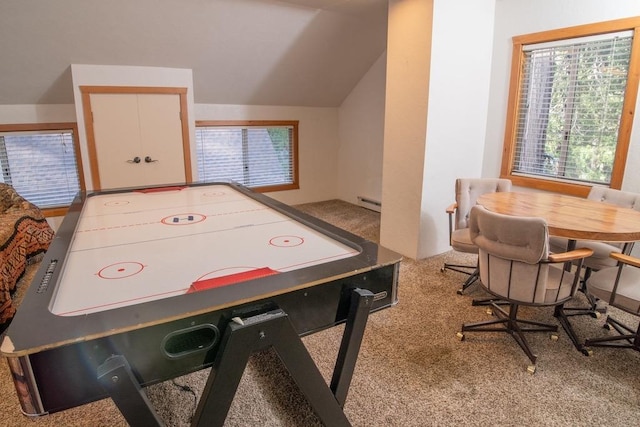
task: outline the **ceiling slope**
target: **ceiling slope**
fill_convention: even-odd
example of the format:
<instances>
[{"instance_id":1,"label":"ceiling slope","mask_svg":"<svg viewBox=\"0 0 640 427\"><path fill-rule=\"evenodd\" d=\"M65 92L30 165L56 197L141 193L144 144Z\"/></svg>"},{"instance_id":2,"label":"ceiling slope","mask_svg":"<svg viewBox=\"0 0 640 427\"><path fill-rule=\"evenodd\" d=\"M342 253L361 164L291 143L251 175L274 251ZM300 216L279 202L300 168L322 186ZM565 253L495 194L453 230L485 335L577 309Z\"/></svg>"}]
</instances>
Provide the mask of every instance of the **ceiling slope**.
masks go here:
<instances>
[{"instance_id":1,"label":"ceiling slope","mask_svg":"<svg viewBox=\"0 0 640 427\"><path fill-rule=\"evenodd\" d=\"M73 104L70 64L150 66L193 69L195 103L334 107L339 105L359 80L386 48L387 0L211 0L70 0L58 1L34 0L1 0L0 9L0 104Z\"/></svg>"}]
</instances>

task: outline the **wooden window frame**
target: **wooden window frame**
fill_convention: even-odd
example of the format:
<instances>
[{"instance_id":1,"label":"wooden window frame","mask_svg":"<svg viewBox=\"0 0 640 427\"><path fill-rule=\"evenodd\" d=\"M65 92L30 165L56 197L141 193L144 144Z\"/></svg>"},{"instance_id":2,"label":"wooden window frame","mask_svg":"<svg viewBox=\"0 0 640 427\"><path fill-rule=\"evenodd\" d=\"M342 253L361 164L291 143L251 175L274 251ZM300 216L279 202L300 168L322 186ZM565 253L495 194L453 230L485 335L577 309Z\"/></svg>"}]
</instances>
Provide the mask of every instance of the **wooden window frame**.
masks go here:
<instances>
[{"instance_id":1,"label":"wooden window frame","mask_svg":"<svg viewBox=\"0 0 640 427\"><path fill-rule=\"evenodd\" d=\"M85 191L85 186L84 175L81 157L78 130L77 123L73 122L64 122L62 123L36 123L14 124L0 124L0 132L13 132L36 131L54 131L71 130L73 135L73 140L80 191ZM53 208L40 208L45 217L65 216L68 210L68 206L62 206Z\"/></svg>"},{"instance_id":2,"label":"wooden window frame","mask_svg":"<svg viewBox=\"0 0 640 427\"><path fill-rule=\"evenodd\" d=\"M218 126L222 127L226 126L233 127L264 127L291 126L293 129L293 135L291 160L293 169L292 174L293 182L289 184L262 186L260 187L252 187L251 190L257 192L262 193L279 191L294 190L299 189L299 181L298 142L298 129L299 121L295 120L247 120L243 121L235 120L198 120L196 123L196 131L198 127L211 127Z\"/></svg>"},{"instance_id":3,"label":"wooden window frame","mask_svg":"<svg viewBox=\"0 0 640 427\"><path fill-rule=\"evenodd\" d=\"M523 47L527 45L623 31L633 31L633 41L625 97L620 122L616 150L613 165L610 188L620 189L623 181L632 128L640 78L640 17L629 18L565 28L513 37L511 76L508 100L506 125L500 176L511 180L514 185L559 193L585 197L591 189L591 185L544 179L511 174L515 156L521 81L525 57Z\"/></svg>"}]
</instances>

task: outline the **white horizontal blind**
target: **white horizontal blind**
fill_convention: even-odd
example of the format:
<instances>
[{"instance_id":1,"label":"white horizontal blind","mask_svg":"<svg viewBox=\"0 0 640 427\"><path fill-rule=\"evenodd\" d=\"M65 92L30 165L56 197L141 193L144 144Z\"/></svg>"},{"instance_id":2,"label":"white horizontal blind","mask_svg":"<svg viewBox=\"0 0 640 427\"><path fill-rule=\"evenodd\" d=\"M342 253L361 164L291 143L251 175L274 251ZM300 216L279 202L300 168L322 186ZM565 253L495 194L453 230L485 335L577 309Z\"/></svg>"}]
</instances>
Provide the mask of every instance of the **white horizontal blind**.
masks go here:
<instances>
[{"instance_id":1,"label":"white horizontal blind","mask_svg":"<svg viewBox=\"0 0 640 427\"><path fill-rule=\"evenodd\" d=\"M251 188L277 185L292 184L294 179L293 148L293 126L206 126L196 128L196 135L198 170L200 180L210 182L236 182Z\"/></svg>"},{"instance_id":2,"label":"white horizontal blind","mask_svg":"<svg viewBox=\"0 0 640 427\"><path fill-rule=\"evenodd\" d=\"M525 61L520 90L516 148L512 174L533 175L557 180L609 184L617 144L619 124L623 105L630 59L632 36L611 35L607 37L591 40L567 41L561 45L555 43L551 46L525 47Z\"/></svg>"},{"instance_id":3,"label":"white horizontal blind","mask_svg":"<svg viewBox=\"0 0 640 427\"><path fill-rule=\"evenodd\" d=\"M12 185L21 196L41 208L68 206L80 189L72 131L68 130L54 131L6 132L0 134L0 164L2 168L2 182Z\"/></svg>"}]
</instances>

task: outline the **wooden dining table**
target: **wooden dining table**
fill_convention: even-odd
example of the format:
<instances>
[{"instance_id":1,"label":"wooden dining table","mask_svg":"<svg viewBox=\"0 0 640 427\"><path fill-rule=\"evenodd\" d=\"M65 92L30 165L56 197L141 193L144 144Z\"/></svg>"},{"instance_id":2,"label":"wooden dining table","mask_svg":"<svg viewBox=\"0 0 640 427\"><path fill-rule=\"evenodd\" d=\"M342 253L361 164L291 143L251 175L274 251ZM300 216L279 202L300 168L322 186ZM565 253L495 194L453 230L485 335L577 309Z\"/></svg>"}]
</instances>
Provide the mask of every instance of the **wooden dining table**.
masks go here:
<instances>
[{"instance_id":1,"label":"wooden dining table","mask_svg":"<svg viewBox=\"0 0 640 427\"><path fill-rule=\"evenodd\" d=\"M546 220L550 235L568 239L567 250L574 249L577 241L630 242L640 241L640 211L590 199L552 193L532 192L497 192L484 194L478 198L477 203L490 211L506 215L536 217L540 217ZM598 315L593 308L566 308L561 304L555 308L554 314L577 349L586 355L592 354L578 337L567 317L585 314ZM570 264L565 267L570 269Z\"/></svg>"},{"instance_id":2,"label":"wooden dining table","mask_svg":"<svg viewBox=\"0 0 640 427\"><path fill-rule=\"evenodd\" d=\"M640 211L590 199L552 193L524 192L498 192L481 195L476 202L492 212L516 216L542 217L547 221L549 234L553 236L564 237L571 240L586 240L612 242L631 242L640 240Z\"/></svg>"}]
</instances>

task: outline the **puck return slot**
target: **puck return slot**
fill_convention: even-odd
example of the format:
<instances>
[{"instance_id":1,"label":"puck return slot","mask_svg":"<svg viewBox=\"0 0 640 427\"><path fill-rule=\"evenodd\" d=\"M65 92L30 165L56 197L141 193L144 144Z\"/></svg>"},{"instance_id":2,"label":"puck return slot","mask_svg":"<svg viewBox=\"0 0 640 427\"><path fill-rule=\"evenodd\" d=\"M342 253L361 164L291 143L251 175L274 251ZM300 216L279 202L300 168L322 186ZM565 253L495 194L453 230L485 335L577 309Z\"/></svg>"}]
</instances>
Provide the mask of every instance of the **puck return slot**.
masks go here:
<instances>
[{"instance_id":1,"label":"puck return slot","mask_svg":"<svg viewBox=\"0 0 640 427\"><path fill-rule=\"evenodd\" d=\"M212 348L218 340L219 336L219 330L215 325L209 324L203 324L175 331L166 335L161 344L162 350L165 356L170 359L177 359L200 352L206 351Z\"/></svg>"}]
</instances>

